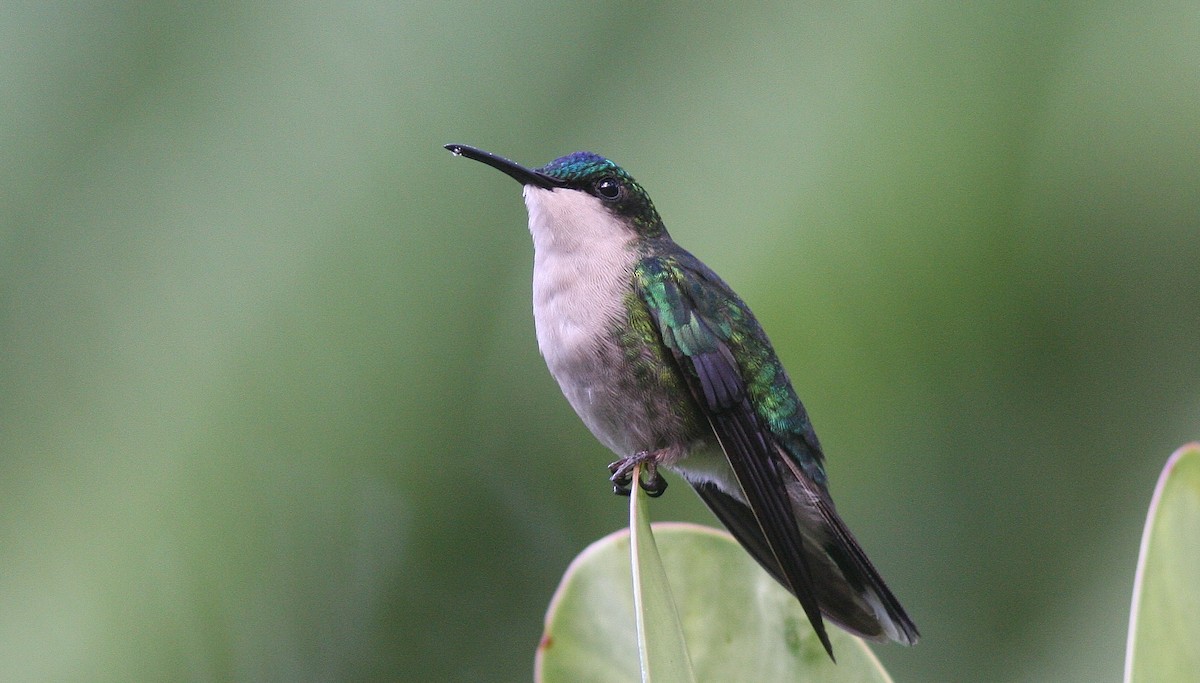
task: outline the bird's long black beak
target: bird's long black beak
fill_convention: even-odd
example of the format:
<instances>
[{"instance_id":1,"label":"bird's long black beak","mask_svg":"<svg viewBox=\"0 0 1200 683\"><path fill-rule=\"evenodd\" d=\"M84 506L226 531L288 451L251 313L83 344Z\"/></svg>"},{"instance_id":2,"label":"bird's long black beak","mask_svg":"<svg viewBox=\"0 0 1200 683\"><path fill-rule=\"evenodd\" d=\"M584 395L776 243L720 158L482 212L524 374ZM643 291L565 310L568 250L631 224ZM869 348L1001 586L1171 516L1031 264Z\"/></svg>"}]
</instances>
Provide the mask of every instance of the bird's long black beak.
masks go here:
<instances>
[{"instance_id":1,"label":"bird's long black beak","mask_svg":"<svg viewBox=\"0 0 1200 683\"><path fill-rule=\"evenodd\" d=\"M458 144L446 144L445 148L456 156L461 156L481 162L505 173L523 185L533 185L540 188L549 189L566 186L564 182L538 171L527 168L503 157L470 146Z\"/></svg>"}]
</instances>

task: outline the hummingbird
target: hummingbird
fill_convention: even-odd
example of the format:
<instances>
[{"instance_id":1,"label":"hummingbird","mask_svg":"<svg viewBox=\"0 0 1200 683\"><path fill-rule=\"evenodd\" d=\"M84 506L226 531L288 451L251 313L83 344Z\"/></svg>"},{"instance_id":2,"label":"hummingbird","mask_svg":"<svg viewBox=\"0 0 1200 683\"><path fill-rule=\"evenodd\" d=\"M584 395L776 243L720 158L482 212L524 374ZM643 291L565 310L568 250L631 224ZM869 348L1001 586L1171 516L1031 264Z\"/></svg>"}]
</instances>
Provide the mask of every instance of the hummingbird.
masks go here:
<instances>
[{"instance_id":1,"label":"hummingbird","mask_svg":"<svg viewBox=\"0 0 1200 683\"><path fill-rule=\"evenodd\" d=\"M681 475L751 556L798 600L830 658L834 657L824 619L866 640L916 644L920 633L838 514L829 492L823 453L812 424L772 346L752 311L717 274L672 239L647 192L621 166L592 152L574 152L534 169L468 145L448 144L445 149L500 170L521 184L534 248L533 305L538 349L569 403L594 436L619 458L609 466L614 492L627 495L636 484L655 497L667 488L659 467ZM641 478L631 481L640 464Z\"/></svg>"}]
</instances>

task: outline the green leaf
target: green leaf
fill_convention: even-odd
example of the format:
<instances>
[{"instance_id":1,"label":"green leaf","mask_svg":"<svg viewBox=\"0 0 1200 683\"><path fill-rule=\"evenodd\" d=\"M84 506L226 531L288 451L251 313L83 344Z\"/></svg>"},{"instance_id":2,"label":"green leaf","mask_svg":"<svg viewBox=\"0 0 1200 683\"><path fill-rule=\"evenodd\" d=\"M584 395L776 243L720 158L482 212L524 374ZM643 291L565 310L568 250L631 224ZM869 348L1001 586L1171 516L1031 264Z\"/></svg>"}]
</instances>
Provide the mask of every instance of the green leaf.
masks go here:
<instances>
[{"instance_id":1,"label":"green leaf","mask_svg":"<svg viewBox=\"0 0 1200 683\"><path fill-rule=\"evenodd\" d=\"M675 601L697 681L815 681L876 683L891 680L864 642L835 628L829 632L839 661L836 665L829 661L796 599L769 577L727 533L692 524L654 523L653 534ZM536 659L537 680L546 683L563 681L634 682L641 681L630 565L630 533L623 529L592 544L570 565L548 609L545 631Z\"/></svg>"},{"instance_id":2,"label":"green leaf","mask_svg":"<svg viewBox=\"0 0 1200 683\"><path fill-rule=\"evenodd\" d=\"M1160 477L1152 499L1144 530L1134 587L1126 656L1125 683L1193 681L1200 680L1200 526L1200 444L1191 444L1178 449L1169 459Z\"/></svg>"},{"instance_id":3,"label":"green leaf","mask_svg":"<svg viewBox=\"0 0 1200 683\"><path fill-rule=\"evenodd\" d=\"M635 615L637 626L639 656L643 683L693 683L695 680L682 627L671 592L667 576L658 551L648 515L645 510L644 495L640 487L634 483L630 498L631 560ZM640 482L640 467L634 470L633 481Z\"/></svg>"}]
</instances>

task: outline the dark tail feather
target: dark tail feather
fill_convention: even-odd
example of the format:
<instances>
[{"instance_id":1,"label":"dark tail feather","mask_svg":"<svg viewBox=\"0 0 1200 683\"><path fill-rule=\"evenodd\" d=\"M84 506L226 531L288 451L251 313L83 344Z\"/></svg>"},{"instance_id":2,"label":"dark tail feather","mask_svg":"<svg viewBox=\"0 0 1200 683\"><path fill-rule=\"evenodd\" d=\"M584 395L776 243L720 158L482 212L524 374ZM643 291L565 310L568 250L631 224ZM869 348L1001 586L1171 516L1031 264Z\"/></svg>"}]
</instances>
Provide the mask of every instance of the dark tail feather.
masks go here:
<instances>
[{"instance_id":1,"label":"dark tail feather","mask_svg":"<svg viewBox=\"0 0 1200 683\"><path fill-rule=\"evenodd\" d=\"M830 620L849 632L868 640L879 641L891 640L906 645L915 644L919 638L917 628L884 582L852 535L834 511L825 507L822 502L818 507L830 530L832 538L822 542L806 533L805 549L813 574L814 586L822 613ZM754 559L781 585L788 586L756 519L748 506L709 483L694 483L693 487L710 509Z\"/></svg>"},{"instance_id":2,"label":"dark tail feather","mask_svg":"<svg viewBox=\"0 0 1200 683\"><path fill-rule=\"evenodd\" d=\"M910 646L918 642L920 635L914 623L884 581L852 534L826 499L818 499L817 507L836 540L826 548L851 586L860 589L860 595L876 612L876 622L883 632L871 639L880 640L886 639ZM831 620L840 623L837 614L827 614Z\"/></svg>"}]
</instances>

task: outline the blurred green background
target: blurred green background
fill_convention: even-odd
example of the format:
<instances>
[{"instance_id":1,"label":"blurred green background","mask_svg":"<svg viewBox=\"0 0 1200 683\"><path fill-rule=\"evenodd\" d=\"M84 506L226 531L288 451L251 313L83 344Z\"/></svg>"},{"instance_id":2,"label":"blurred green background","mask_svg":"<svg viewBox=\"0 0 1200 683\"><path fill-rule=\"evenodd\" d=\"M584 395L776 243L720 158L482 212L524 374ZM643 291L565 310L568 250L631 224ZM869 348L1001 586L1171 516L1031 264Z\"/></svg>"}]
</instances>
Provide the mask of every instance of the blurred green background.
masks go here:
<instances>
[{"instance_id":1,"label":"blurred green background","mask_svg":"<svg viewBox=\"0 0 1200 683\"><path fill-rule=\"evenodd\" d=\"M14 681L529 680L543 611L563 569L588 542L625 524L626 507L604 481L610 457L574 416L538 358L530 311L531 250L518 186L493 170L449 156L442 143L467 142L533 165L584 148L615 158L648 188L676 238L724 275L758 312L811 412L827 451L833 491L843 513L922 630L920 646L875 648L898 681L1095 681L1119 677L1139 532L1158 469L1175 447L1200 432L1200 3L1186 2L786 3L720 10L665 3L7 3L0 15L0 678ZM650 508L653 518L716 522L679 482Z\"/></svg>"}]
</instances>

